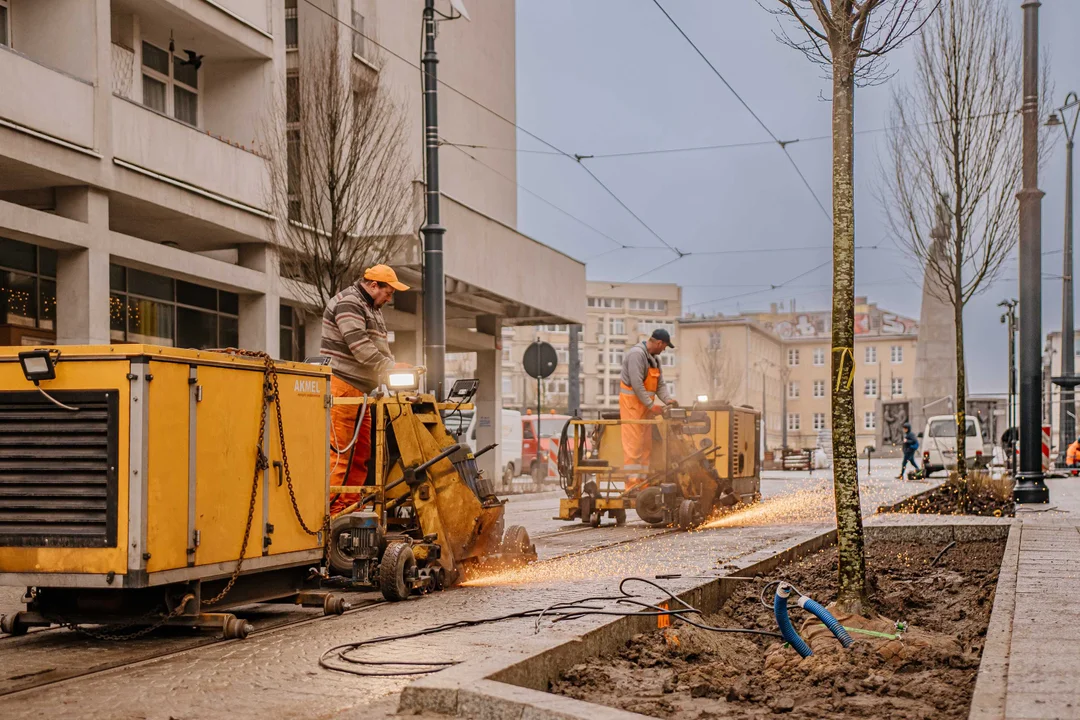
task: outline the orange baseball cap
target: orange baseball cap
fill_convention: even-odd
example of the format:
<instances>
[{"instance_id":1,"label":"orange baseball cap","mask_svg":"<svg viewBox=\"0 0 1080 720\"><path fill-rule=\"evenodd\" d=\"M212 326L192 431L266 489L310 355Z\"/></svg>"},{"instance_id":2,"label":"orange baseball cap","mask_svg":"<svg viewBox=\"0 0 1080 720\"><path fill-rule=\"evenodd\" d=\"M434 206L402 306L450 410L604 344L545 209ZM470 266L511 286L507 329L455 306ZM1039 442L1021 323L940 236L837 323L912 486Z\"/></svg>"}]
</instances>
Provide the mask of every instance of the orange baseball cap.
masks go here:
<instances>
[{"instance_id":1,"label":"orange baseball cap","mask_svg":"<svg viewBox=\"0 0 1080 720\"><path fill-rule=\"evenodd\" d=\"M408 291L410 287L400 282L394 270L390 267L383 264L379 264L367 269L363 277L367 280L386 283L396 290L403 291Z\"/></svg>"}]
</instances>

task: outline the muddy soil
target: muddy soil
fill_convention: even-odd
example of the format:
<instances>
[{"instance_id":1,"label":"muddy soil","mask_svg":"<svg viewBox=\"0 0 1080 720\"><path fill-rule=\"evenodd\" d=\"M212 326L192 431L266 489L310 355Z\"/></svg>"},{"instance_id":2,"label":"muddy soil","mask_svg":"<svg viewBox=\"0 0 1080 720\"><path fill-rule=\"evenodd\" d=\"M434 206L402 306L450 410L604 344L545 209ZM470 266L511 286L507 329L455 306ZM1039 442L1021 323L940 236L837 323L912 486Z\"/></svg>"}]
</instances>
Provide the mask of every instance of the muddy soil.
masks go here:
<instances>
[{"instance_id":1,"label":"muddy soil","mask_svg":"<svg viewBox=\"0 0 1080 720\"><path fill-rule=\"evenodd\" d=\"M988 483L971 482L968 492L969 499L967 512L962 512L960 503L961 491L957 481L950 480L929 495L900 503L892 508L892 512L947 515L964 515L1011 517L1015 515L1015 505L1009 492L1003 492L1001 487Z\"/></svg>"},{"instance_id":2,"label":"muddy soil","mask_svg":"<svg viewBox=\"0 0 1080 720\"><path fill-rule=\"evenodd\" d=\"M963 543L952 546L933 564L942 547L888 543L867 544L867 557L872 606L878 615L870 623L846 617L842 623L895 633L897 620L909 624L898 640L852 633L856 642L847 651L818 623L802 610L792 608L792 621L815 654L804 659L776 638L704 631L674 621L673 627L634 637L615 657L599 658L571 668L551 687L552 692L655 717L680 719L785 717L794 718L887 718L908 719L967 718L1005 541ZM772 576L743 584L717 613L704 619L713 626L777 630L773 613L759 602L759 594L767 580L783 578L824 605L835 599L836 551L831 548L779 569Z\"/></svg>"}]
</instances>

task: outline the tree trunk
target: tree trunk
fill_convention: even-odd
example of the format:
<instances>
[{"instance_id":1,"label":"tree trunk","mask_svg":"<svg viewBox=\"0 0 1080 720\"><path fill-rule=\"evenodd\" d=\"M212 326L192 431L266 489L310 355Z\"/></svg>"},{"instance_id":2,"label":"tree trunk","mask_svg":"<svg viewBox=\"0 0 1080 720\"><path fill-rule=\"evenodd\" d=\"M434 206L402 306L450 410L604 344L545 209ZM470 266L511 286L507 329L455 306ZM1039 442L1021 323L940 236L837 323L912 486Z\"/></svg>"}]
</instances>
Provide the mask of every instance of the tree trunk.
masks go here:
<instances>
[{"instance_id":1,"label":"tree trunk","mask_svg":"<svg viewBox=\"0 0 1080 720\"><path fill-rule=\"evenodd\" d=\"M858 475L854 406L854 233L853 160L854 138L854 56L849 50L844 58L834 51L832 116L833 132L833 262L832 347L831 369L834 488L838 536L838 591L837 604L842 611L861 614L865 598L865 558Z\"/></svg>"},{"instance_id":2,"label":"tree trunk","mask_svg":"<svg viewBox=\"0 0 1080 720\"><path fill-rule=\"evenodd\" d=\"M961 513L967 513L969 506L969 485L967 479L966 450L966 377L963 332L963 303L960 295L961 289L958 284L954 301L955 334L956 340L956 429L957 477L960 489L959 498L959 509Z\"/></svg>"}]
</instances>

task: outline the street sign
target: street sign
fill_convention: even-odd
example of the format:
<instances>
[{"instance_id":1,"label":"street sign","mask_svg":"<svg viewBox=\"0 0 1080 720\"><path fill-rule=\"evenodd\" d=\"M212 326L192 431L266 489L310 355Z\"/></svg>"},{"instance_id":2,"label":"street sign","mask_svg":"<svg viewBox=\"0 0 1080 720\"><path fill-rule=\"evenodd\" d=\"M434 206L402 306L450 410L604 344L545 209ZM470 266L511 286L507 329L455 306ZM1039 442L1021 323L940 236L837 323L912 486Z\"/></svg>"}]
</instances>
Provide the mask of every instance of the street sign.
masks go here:
<instances>
[{"instance_id":1,"label":"street sign","mask_svg":"<svg viewBox=\"0 0 1080 720\"><path fill-rule=\"evenodd\" d=\"M558 364L558 358L555 348L547 342L535 341L525 350L523 361L524 370L529 376L538 379L547 378L554 372Z\"/></svg>"}]
</instances>

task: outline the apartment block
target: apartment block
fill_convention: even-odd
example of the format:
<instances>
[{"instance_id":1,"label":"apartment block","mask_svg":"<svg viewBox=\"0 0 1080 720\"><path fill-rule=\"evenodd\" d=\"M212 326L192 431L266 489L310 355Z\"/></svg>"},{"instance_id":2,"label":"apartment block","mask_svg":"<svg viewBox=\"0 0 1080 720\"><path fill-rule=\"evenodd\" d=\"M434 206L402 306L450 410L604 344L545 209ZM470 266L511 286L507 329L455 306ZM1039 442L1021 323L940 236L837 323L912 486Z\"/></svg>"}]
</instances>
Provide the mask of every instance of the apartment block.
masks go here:
<instances>
[{"instance_id":1,"label":"apartment block","mask_svg":"<svg viewBox=\"0 0 1080 720\"><path fill-rule=\"evenodd\" d=\"M423 193L422 98L419 68L423 1L411 0L0 0L0 344L145 342L200 348L237 345L291 360L318 352L320 312L282 271L274 227L289 220L287 211L272 204L269 186L273 166L288 159L274 156L274 142L294 129L280 108L292 83L317 82L302 73L305 46L322 33L335 32L349 64L342 71L359 81L384 83L403 104L418 225ZM450 145L440 150L448 350L475 353L483 386L477 404L491 442L500 434L502 327L585 321L585 266L516 231L515 152L470 150L488 169ZM516 113L514 3L486 3L472 11L472 20L439 23L439 79L455 88L440 95L440 135L453 142L515 147L513 120ZM400 294L386 313L398 360L423 363L420 250L414 227L406 229L410 242L390 260L414 291Z\"/></svg>"}]
</instances>

